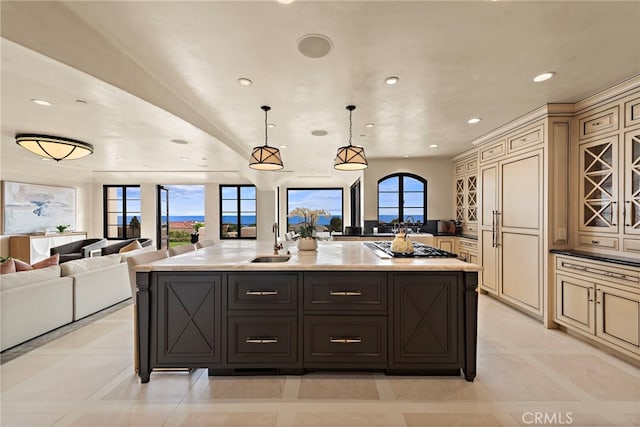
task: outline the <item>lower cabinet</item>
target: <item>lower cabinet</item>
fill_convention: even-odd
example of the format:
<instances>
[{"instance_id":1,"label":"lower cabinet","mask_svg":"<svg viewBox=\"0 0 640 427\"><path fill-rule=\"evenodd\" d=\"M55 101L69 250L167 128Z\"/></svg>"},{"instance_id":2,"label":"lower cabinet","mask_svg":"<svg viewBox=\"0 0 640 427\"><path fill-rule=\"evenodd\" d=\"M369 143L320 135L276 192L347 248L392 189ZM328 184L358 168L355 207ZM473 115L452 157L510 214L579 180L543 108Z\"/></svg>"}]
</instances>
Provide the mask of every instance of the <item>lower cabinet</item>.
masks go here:
<instances>
[{"instance_id":1,"label":"lower cabinet","mask_svg":"<svg viewBox=\"0 0 640 427\"><path fill-rule=\"evenodd\" d=\"M475 378L477 322L477 273L449 272L392 272L388 271L330 272L163 272L137 273L139 376L147 383L154 368L207 367L212 375L279 372L298 373L313 369L370 369L396 373L418 373L458 375L462 369L468 382Z\"/></svg>"},{"instance_id":2,"label":"lower cabinet","mask_svg":"<svg viewBox=\"0 0 640 427\"><path fill-rule=\"evenodd\" d=\"M418 274L398 274L392 275L393 313L392 319L393 341L391 355L391 367L416 368L426 365L445 368L455 368L461 359L461 351L463 347L461 317L462 311L459 280L457 275L446 274L425 276Z\"/></svg>"},{"instance_id":3,"label":"lower cabinet","mask_svg":"<svg viewBox=\"0 0 640 427\"><path fill-rule=\"evenodd\" d=\"M435 239L435 243L436 247L442 250L449 252L456 253L456 237L447 237L437 236Z\"/></svg>"},{"instance_id":4,"label":"lower cabinet","mask_svg":"<svg viewBox=\"0 0 640 427\"><path fill-rule=\"evenodd\" d=\"M564 257L556 255L555 294L555 321L569 329L579 332L615 349L640 360L640 271L607 264Z\"/></svg>"},{"instance_id":5,"label":"lower cabinet","mask_svg":"<svg viewBox=\"0 0 640 427\"><path fill-rule=\"evenodd\" d=\"M174 367L176 363L181 367L203 366L201 364L213 364L221 362L221 320L219 314L221 307L221 276L206 274L185 275L177 274L167 274L159 277L156 292L152 293L152 309L151 358L157 367Z\"/></svg>"}]
</instances>

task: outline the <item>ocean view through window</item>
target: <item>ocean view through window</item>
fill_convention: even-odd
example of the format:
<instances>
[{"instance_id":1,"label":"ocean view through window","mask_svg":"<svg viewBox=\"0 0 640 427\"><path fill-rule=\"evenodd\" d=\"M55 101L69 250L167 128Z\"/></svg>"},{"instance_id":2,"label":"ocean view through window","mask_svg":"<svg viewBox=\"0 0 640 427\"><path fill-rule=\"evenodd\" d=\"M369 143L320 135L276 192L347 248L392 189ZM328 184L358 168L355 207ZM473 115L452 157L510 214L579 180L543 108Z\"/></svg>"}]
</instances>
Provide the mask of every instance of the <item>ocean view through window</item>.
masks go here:
<instances>
[{"instance_id":1,"label":"ocean view through window","mask_svg":"<svg viewBox=\"0 0 640 427\"><path fill-rule=\"evenodd\" d=\"M163 185L168 190L169 204L169 246L172 247L191 243L191 235L195 232L196 224L205 224L204 205L204 185Z\"/></svg>"},{"instance_id":2,"label":"ocean view through window","mask_svg":"<svg viewBox=\"0 0 640 427\"><path fill-rule=\"evenodd\" d=\"M426 220L427 204L427 181L416 175L404 173L390 175L382 178L378 182L378 222L382 225L400 222L409 222L413 224L417 223L424 224Z\"/></svg>"},{"instance_id":3,"label":"ocean view through window","mask_svg":"<svg viewBox=\"0 0 640 427\"><path fill-rule=\"evenodd\" d=\"M330 215L324 216L319 216L317 221L316 232L342 232L343 228L343 188L287 188L287 214L298 208L306 208L312 210L325 210ZM295 216L287 217L287 231L296 233L305 219Z\"/></svg>"},{"instance_id":4,"label":"ocean view through window","mask_svg":"<svg viewBox=\"0 0 640 427\"><path fill-rule=\"evenodd\" d=\"M251 185L220 185L220 239L256 239L257 235L257 231L256 227L257 221L256 217L257 213L256 190L255 186Z\"/></svg>"}]
</instances>

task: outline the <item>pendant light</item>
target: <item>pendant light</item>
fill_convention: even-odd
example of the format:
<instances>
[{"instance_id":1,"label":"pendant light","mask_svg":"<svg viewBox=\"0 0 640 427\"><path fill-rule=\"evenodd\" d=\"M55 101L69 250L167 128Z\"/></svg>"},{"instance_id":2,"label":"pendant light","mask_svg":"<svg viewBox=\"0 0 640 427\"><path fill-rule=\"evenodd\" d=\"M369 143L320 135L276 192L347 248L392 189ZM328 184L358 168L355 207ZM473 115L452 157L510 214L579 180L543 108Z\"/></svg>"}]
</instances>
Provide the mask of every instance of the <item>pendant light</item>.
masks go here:
<instances>
[{"instance_id":1,"label":"pendant light","mask_svg":"<svg viewBox=\"0 0 640 427\"><path fill-rule=\"evenodd\" d=\"M58 161L79 159L92 154L94 150L91 144L68 138L48 135L32 134L17 134L15 137L17 144L29 151L44 158L51 159Z\"/></svg>"},{"instance_id":2,"label":"pendant light","mask_svg":"<svg viewBox=\"0 0 640 427\"><path fill-rule=\"evenodd\" d=\"M254 147L251 156L249 167L256 170L261 170L270 171L283 169L283 164L279 149L275 147L268 146L268 137L267 132L268 128L267 113L271 108L268 106L263 106L259 107L265 112L265 145Z\"/></svg>"},{"instance_id":3,"label":"pendant light","mask_svg":"<svg viewBox=\"0 0 640 427\"><path fill-rule=\"evenodd\" d=\"M349 105L345 108L349 111L349 145L340 147L337 152L334 164L334 168L338 170L351 171L365 169L368 165L365 153L363 147L352 145L352 112L356 107L353 105Z\"/></svg>"}]
</instances>

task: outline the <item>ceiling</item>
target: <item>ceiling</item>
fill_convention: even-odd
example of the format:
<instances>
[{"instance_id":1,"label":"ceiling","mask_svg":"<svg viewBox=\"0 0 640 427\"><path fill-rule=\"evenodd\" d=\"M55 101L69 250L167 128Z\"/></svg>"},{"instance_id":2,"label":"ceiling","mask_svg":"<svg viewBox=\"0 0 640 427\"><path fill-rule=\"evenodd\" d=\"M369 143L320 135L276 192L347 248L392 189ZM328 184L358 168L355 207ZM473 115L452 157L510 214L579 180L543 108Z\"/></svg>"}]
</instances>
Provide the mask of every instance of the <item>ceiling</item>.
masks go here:
<instances>
[{"instance_id":1,"label":"ceiling","mask_svg":"<svg viewBox=\"0 0 640 427\"><path fill-rule=\"evenodd\" d=\"M590 1L586 2L468 1L296 1L288 5L267 1L181 1L1 2L2 68L2 162L27 161L33 156L14 144L16 132L47 133L88 141L96 147L94 156L57 165L65 173L90 172L95 180L111 179L184 183L251 181L262 186L348 184L360 173L335 171L332 166L337 148L349 141L347 104L353 104L353 144L364 146L370 159L452 156L472 147L470 141L546 103L575 102L640 73L640 2ZM269 145L287 145L281 150L286 169L281 172L257 172L247 168L251 147L264 144L264 115L259 106L270 105ZM311 59L298 52L298 41L307 34L321 34L331 39L332 51L323 58ZM556 73L553 79L535 84L531 78L548 70ZM41 107L29 101L34 98L50 100L52 107ZM252 79L253 86L243 87L236 81L242 77ZM385 85L388 76L399 76L399 84ZM483 118L475 125L466 123L471 116ZM327 136L312 136L313 130L326 130ZM188 141L188 145L172 143L173 139Z\"/></svg>"}]
</instances>

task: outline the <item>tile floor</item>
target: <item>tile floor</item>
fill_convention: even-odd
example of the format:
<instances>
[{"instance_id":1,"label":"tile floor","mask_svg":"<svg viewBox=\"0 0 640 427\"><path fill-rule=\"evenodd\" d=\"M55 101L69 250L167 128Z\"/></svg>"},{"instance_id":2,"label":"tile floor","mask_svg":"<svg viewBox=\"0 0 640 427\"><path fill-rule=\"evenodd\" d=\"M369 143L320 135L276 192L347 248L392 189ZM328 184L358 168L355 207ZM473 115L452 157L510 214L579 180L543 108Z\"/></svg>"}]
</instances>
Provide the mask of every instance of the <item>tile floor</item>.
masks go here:
<instances>
[{"instance_id":1,"label":"tile floor","mask_svg":"<svg viewBox=\"0 0 640 427\"><path fill-rule=\"evenodd\" d=\"M539 323L486 296L480 296L478 375L474 384L459 378L442 377L386 376L380 373L316 373L300 376L208 377L206 371L153 373L149 384L140 384L132 366L132 306L128 305L2 364L0 368L1 392L0 424L4 427L34 426L113 427L125 426L324 427L357 427L542 426L640 426L640 370L560 331L544 329Z\"/></svg>"}]
</instances>

